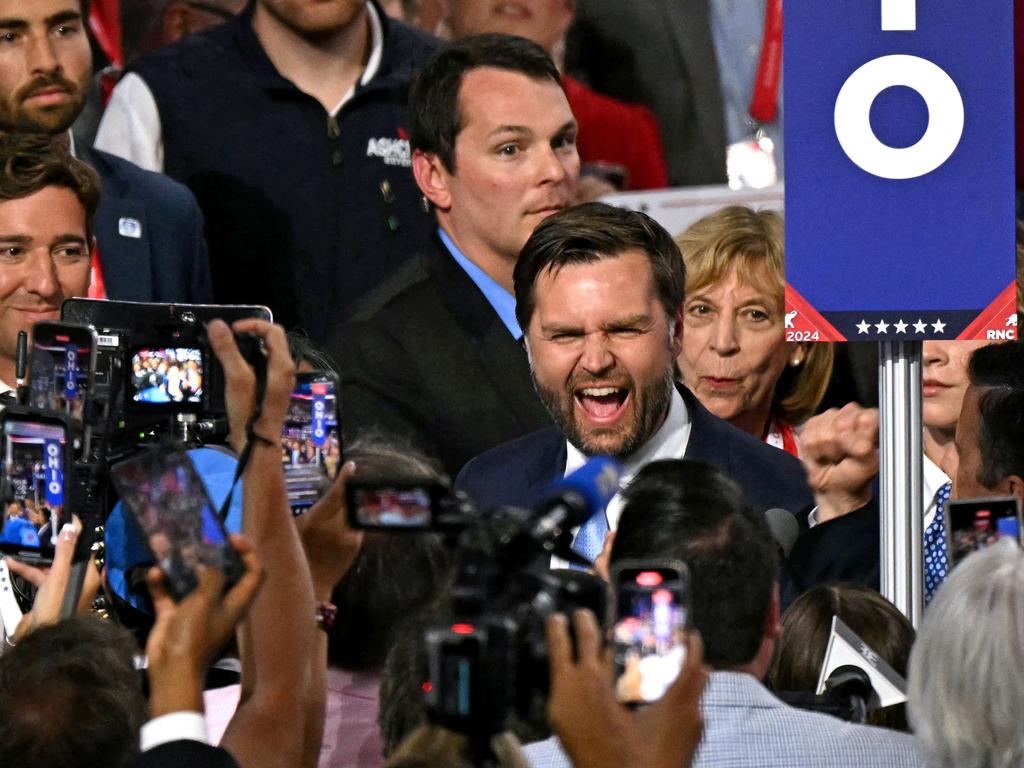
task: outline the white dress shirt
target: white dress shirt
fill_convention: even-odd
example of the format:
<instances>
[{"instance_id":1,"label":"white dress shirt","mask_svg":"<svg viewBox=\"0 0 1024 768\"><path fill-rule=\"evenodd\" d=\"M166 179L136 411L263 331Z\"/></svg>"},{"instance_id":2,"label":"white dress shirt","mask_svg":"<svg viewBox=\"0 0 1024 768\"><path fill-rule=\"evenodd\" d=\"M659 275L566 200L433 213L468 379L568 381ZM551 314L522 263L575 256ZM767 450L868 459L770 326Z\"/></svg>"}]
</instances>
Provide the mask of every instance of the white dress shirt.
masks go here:
<instances>
[{"instance_id":1,"label":"white dress shirt","mask_svg":"<svg viewBox=\"0 0 1024 768\"><path fill-rule=\"evenodd\" d=\"M678 391L673 388L669 410L664 422L656 433L648 442L622 462L623 471L620 481L620 489L628 485L643 466L651 462L664 459L680 459L684 456L690 435L691 421L686 405ZM621 492L615 494L606 507L605 514L609 531L615 531L621 514L623 503ZM573 445L567 442L567 457L564 475L567 476L583 466L589 458ZM558 558L552 558L551 568L566 568L568 563ZM579 529L573 531L574 538Z\"/></svg>"}]
</instances>

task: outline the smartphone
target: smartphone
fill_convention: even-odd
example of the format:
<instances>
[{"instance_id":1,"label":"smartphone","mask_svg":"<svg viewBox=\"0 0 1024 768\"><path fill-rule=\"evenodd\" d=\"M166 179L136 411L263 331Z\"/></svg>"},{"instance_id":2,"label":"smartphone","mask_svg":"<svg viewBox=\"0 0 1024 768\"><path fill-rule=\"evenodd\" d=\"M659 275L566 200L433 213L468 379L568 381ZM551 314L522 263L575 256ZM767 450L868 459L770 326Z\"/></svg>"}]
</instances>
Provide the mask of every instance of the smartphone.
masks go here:
<instances>
[{"instance_id":1,"label":"smartphone","mask_svg":"<svg viewBox=\"0 0 1024 768\"><path fill-rule=\"evenodd\" d=\"M52 559L56 536L65 523L71 520L70 482L65 483L65 476L70 477L72 466L71 446L73 430L68 415L57 413L44 414L9 405L0 416L0 432L3 442L2 475L2 494L3 512L0 527L0 552L11 553L24 558L43 561Z\"/></svg>"},{"instance_id":2,"label":"smartphone","mask_svg":"<svg viewBox=\"0 0 1024 768\"><path fill-rule=\"evenodd\" d=\"M346 499L350 526L354 528L399 531L421 532L435 529L442 500L448 496L448 490L440 483L370 482L353 479L346 484Z\"/></svg>"},{"instance_id":3,"label":"smartphone","mask_svg":"<svg viewBox=\"0 0 1024 768\"><path fill-rule=\"evenodd\" d=\"M92 326L60 322L42 321L33 326L29 374L29 404L35 408L67 413L79 427L84 424L87 404L93 385L96 355L97 335Z\"/></svg>"},{"instance_id":4,"label":"smartphone","mask_svg":"<svg viewBox=\"0 0 1024 768\"><path fill-rule=\"evenodd\" d=\"M337 474L343 461L340 433L340 414L337 376L332 372L320 370L298 373L281 436L282 456L287 493L293 514L301 514L317 501Z\"/></svg>"},{"instance_id":5,"label":"smartphone","mask_svg":"<svg viewBox=\"0 0 1024 768\"><path fill-rule=\"evenodd\" d=\"M657 562L633 560L620 562L611 573L616 605L613 633L616 695L621 703L642 704L658 700L677 677L685 660L685 633L689 612L689 576L685 565L679 561Z\"/></svg>"},{"instance_id":6,"label":"smartphone","mask_svg":"<svg viewBox=\"0 0 1024 768\"><path fill-rule=\"evenodd\" d=\"M1005 537L1011 537L1021 542L1021 511L1019 499L1014 496L997 497L951 501L946 508L946 521L947 549L950 555L951 565L955 565L972 552L982 549Z\"/></svg>"},{"instance_id":7,"label":"smartphone","mask_svg":"<svg viewBox=\"0 0 1024 768\"><path fill-rule=\"evenodd\" d=\"M229 586L241 577L244 567L237 553L232 546L204 485L187 454L183 451L164 445L148 449L136 456L111 467L111 478L125 508L152 553L154 561L166 574L169 593L177 602L187 596L198 585L197 568L202 565L218 567L225 575Z\"/></svg>"}]
</instances>

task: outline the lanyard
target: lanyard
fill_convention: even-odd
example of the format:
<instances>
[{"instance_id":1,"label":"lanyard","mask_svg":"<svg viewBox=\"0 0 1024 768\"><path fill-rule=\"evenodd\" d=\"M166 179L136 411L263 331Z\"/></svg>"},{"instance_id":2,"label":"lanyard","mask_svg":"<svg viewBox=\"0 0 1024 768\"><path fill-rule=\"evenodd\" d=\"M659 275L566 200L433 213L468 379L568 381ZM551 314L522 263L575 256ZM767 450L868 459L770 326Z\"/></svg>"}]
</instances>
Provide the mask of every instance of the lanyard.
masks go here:
<instances>
[{"instance_id":1,"label":"lanyard","mask_svg":"<svg viewBox=\"0 0 1024 768\"><path fill-rule=\"evenodd\" d=\"M107 298L99 256L99 245L93 247L91 255L90 276L90 281L88 289L88 298L95 299L105 299Z\"/></svg>"},{"instance_id":2,"label":"lanyard","mask_svg":"<svg viewBox=\"0 0 1024 768\"><path fill-rule=\"evenodd\" d=\"M761 53L749 110L750 117L758 124L770 123L776 117L778 104L778 91L781 71L782 49L783 40L782 35L783 18L782 13L782 0L768 0L765 15L764 33Z\"/></svg>"}]
</instances>

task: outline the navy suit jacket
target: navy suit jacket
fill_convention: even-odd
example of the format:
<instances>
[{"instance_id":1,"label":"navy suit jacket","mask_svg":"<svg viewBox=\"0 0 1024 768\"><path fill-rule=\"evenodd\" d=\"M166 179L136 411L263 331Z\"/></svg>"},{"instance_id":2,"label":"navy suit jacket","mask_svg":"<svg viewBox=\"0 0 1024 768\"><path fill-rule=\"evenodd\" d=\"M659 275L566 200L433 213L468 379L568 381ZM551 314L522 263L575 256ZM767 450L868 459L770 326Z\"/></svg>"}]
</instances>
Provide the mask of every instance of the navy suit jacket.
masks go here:
<instances>
[{"instance_id":1,"label":"navy suit jacket","mask_svg":"<svg viewBox=\"0 0 1024 768\"><path fill-rule=\"evenodd\" d=\"M202 216L196 200L187 187L165 176L144 170L127 161L93 148L77 147L78 156L96 170L101 180L101 201L93 222L107 298L115 300L178 303L212 303L213 295Z\"/></svg>"},{"instance_id":2,"label":"navy suit jacket","mask_svg":"<svg viewBox=\"0 0 1024 768\"><path fill-rule=\"evenodd\" d=\"M706 462L721 469L740 485L749 503L756 509L782 508L797 514L802 527L806 527L806 512L814 504L802 464L786 452L768 445L710 413L685 387L679 386L690 416L691 429L684 458ZM531 507L541 502L552 483L563 477L567 460L566 439L557 428L551 427L490 450L468 463L459 475L456 484L459 489L468 493L480 509L504 505Z\"/></svg>"}]
</instances>

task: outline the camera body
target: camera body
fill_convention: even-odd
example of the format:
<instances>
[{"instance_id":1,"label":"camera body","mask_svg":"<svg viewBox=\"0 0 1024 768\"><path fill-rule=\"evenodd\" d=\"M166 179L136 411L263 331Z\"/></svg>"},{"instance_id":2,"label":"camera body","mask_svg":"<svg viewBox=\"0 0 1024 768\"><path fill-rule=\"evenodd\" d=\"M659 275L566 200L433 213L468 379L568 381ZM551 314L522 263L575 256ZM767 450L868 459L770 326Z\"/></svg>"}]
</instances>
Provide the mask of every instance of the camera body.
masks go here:
<instances>
[{"instance_id":1,"label":"camera body","mask_svg":"<svg viewBox=\"0 0 1024 768\"><path fill-rule=\"evenodd\" d=\"M551 570L549 561L554 553L567 558L569 538L560 528L537 524L548 510L507 507L479 511L465 496L453 493L443 484L410 482L397 478L369 483L353 480L347 486L349 523L354 527L403 535L428 531L439 534L455 552L456 574L448 620L428 628L422 641L430 677L425 693L428 715L438 725L475 737L506 731L514 721L546 729L543 711L550 684L545 622L554 612L569 614L582 607L593 611L603 626L608 612L608 592L602 579L581 570Z\"/></svg>"},{"instance_id":2,"label":"camera body","mask_svg":"<svg viewBox=\"0 0 1024 768\"><path fill-rule=\"evenodd\" d=\"M188 415L202 434L215 438L226 434L226 410L223 394L224 374L206 340L205 325L212 319L222 319L229 324L240 319L254 318L273 321L268 307L243 305L199 305L106 301L72 298L62 304L62 321L93 326L97 338L93 392L93 434L106 439L91 441L99 453L107 449L111 455L122 455L133 450L143 436L160 433L179 415ZM265 370L265 359L255 338L236 337L244 357L257 368Z\"/></svg>"}]
</instances>

